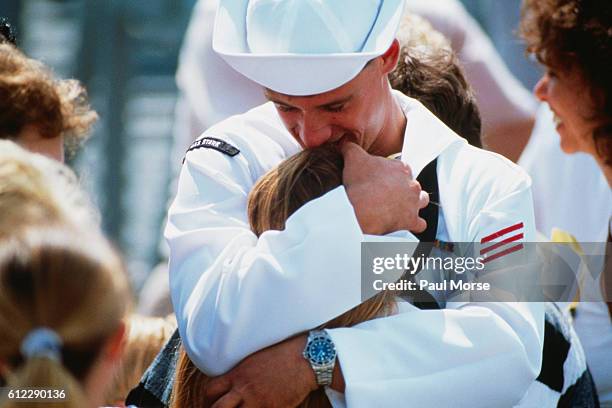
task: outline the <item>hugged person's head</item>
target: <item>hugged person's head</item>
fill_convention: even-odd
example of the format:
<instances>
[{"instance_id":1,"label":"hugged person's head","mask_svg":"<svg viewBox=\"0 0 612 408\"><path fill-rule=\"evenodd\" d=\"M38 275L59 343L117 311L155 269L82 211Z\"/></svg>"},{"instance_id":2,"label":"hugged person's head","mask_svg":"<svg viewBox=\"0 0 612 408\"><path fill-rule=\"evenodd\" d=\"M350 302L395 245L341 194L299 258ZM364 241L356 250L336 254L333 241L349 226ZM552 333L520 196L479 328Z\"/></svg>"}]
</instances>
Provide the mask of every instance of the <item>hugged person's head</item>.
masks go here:
<instances>
[{"instance_id":1,"label":"hugged person's head","mask_svg":"<svg viewBox=\"0 0 612 408\"><path fill-rule=\"evenodd\" d=\"M322 146L316 148L304 150L290 157L271 170L259 179L249 194L247 208L248 218L252 231L258 236L270 230L283 230L288 219L298 210L309 202L329 192L342 184L343 156L334 146ZM347 327L380 316L388 314L392 311L393 297L389 292L385 291L340 316L325 324L324 327Z\"/></svg>"},{"instance_id":2,"label":"hugged person's head","mask_svg":"<svg viewBox=\"0 0 612 408\"><path fill-rule=\"evenodd\" d=\"M0 139L10 139L30 150L41 153L61 161L64 156L64 142L71 149L76 148L88 135L91 127L97 118L96 113L90 109L85 90L78 81L57 79L48 68L38 61L29 58L13 45L8 42L0 42Z\"/></svg>"},{"instance_id":3,"label":"hugged person's head","mask_svg":"<svg viewBox=\"0 0 612 408\"><path fill-rule=\"evenodd\" d=\"M474 146L481 147L481 118L474 93L466 79L458 59L446 38L440 33L433 29L429 23L421 17L407 13L402 19L397 35L400 45L400 53L398 65L390 75L391 86L405 94L418 100L450 128Z\"/></svg>"},{"instance_id":4,"label":"hugged person's head","mask_svg":"<svg viewBox=\"0 0 612 408\"><path fill-rule=\"evenodd\" d=\"M546 67L547 71L536 87L535 92L538 98L548 103L554 113L557 130L561 137L561 147L567 154L579 151L591 154L609 167L612 163L612 76L612 9L608 1L594 0L525 0L522 7L521 33L527 44L527 51L534 54Z\"/></svg>"},{"instance_id":5,"label":"hugged person's head","mask_svg":"<svg viewBox=\"0 0 612 408\"><path fill-rule=\"evenodd\" d=\"M64 393L65 399L61 406L71 407L99 406L121 353L121 346L124 333L124 318L129 300L128 284L121 261L114 251L101 235L85 233L69 227L51 227L33 226L19 233L0 239L0 360L1 376L12 389L40 388ZM2 400L0 404L4 408L22 405L14 400Z\"/></svg>"},{"instance_id":6,"label":"hugged person's head","mask_svg":"<svg viewBox=\"0 0 612 408\"><path fill-rule=\"evenodd\" d=\"M286 221L293 213L307 202L321 196L342 184L343 157L337 150L329 145L300 152L282 162L259 179L249 195L247 210L251 229L258 236L268 230L280 230L284 229Z\"/></svg>"}]
</instances>

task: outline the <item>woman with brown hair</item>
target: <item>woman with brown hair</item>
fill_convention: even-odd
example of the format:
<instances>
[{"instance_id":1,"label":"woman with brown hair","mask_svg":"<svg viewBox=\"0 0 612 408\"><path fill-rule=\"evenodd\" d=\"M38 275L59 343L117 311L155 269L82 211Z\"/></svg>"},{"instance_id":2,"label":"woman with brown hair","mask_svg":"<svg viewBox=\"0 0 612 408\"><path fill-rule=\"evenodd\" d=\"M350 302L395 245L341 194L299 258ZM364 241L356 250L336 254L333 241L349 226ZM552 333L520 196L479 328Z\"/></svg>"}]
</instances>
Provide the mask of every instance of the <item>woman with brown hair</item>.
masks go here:
<instances>
[{"instance_id":1,"label":"woman with brown hair","mask_svg":"<svg viewBox=\"0 0 612 408\"><path fill-rule=\"evenodd\" d=\"M248 217L252 231L258 236L268 231L283 230L287 221L293 213L308 202L321 196L342 184L343 159L341 153L330 145L302 151L286 160L263 176L256 184L249 195L248 204ZM201 395L206 386L207 377L193 364L182 348L176 370L176 378L171 407L194 407L201 403ZM396 306L395 295L388 291L383 291L356 307L321 326L323 328L349 327L364 321L394 313ZM304 407L327 407L331 406L322 387L313 393L300 405Z\"/></svg>"},{"instance_id":2,"label":"woman with brown hair","mask_svg":"<svg viewBox=\"0 0 612 408\"><path fill-rule=\"evenodd\" d=\"M548 104L555 115L556 129L561 138L561 147L565 153L583 152L592 155L596 159L609 182L612 186L612 75L612 5L608 2L596 0L526 0L523 5L521 25L521 33L527 44L527 51L534 54L546 68L546 73L536 86L534 91L537 97Z\"/></svg>"},{"instance_id":3,"label":"woman with brown hair","mask_svg":"<svg viewBox=\"0 0 612 408\"><path fill-rule=\"evenodd\" d=\"M64 142L72 153L87 138L91 127L97 119L97 115L89 106L85 89L78 81L57 79L48 68L38 61L29 58L0 34L0 139L9 139L32 151L44 154L59 161L64 160Z\"/></svg>"},{"instance_id":4,"label":"woman with brown hair","mask_svg":"<svg viewBox=\"0 0 612 408\"><path fill-rule=\"evenodd\" d=\"M549 105L555 116L556 129L560 137L561 149L566 153L582 152L591 155L597 162L611 187L612 184L612 2L597 0L524 0L521 23L521 33L527 44L527 51L534 54L546 68L546 72L533 91L538 98ZM584 347L586 356L603 406L612 406L612 365L609 358L612 349L612 265L609 260L593 284L583 288L583 301L578 304L574 325ZM600 220L610 228L610 212L608 218ZM596 201L599 197L584 197Z\"/></svg>"}]
</instances>

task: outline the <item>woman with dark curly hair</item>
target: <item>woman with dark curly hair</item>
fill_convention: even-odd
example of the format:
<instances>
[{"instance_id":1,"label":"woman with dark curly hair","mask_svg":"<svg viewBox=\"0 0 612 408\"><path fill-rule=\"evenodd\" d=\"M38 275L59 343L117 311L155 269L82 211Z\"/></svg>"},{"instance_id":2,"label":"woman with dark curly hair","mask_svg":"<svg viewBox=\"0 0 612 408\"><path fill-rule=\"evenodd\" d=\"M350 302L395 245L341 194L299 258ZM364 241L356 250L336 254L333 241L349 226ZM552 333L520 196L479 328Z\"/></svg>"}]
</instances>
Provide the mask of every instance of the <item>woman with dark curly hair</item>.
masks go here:
<instances>
[{"instance_id":1,"label":"woman with dark curly hair","mask_svg":"<svg viewBox=\"0 0 612 408\"><path fill-rule=\"evenodd\" d=\"M91 126L97 119L96 113L90 109L85 90L77 80L63 80L55 78L51 71L41 63L26 56L7 38L0 34L0 139L11 139L28 150L43 154L60 161L64 159L64 143L72 151L88 136Z\"/></svg>"},{"instance_id":2,"label":"woman with dark curly hair","mask_svg":"<svg viewBox=\"0 0 612 408\"><path fill-rule=\"evenodd\" d=\"M612 2L598 0L526 0L523 5L521 25L521 33L527 44L527 50L535 55L548 70L536 86L535 93L540 100L548 103L555 114L556 128L561 138L561 146L565 153L572 153L580 151L593 155L601 166L608 181L612 182Z\"/></svg>"},{"instance_id":3,"label":"woman with dark curly hair","mask_svg":"<svg viewBox=\"0 0 612 408\"><path fill-rule=\"evenodd\" d=\"M594 157L611 187L612 185L612 2L605 0L525 0L522 7L521 33L527 44L527 50L535 55L546 68L546 72L534 89L536 96L549 105L555 116L556 129L560 136L561 149L566 153L584 152ZM608 261L603 267L603 272L593 286L583 288L590 301L599 298L600 302L581 302L576 310L575 326L583 344L597 388L602 406L612 406L612 365L609 360L612 349L612 278L612 262ZM600 221L610 224L610 215L608 219ZM610 231L608 237L608 251L610 246Z\"/></svg>"}]
</instances>

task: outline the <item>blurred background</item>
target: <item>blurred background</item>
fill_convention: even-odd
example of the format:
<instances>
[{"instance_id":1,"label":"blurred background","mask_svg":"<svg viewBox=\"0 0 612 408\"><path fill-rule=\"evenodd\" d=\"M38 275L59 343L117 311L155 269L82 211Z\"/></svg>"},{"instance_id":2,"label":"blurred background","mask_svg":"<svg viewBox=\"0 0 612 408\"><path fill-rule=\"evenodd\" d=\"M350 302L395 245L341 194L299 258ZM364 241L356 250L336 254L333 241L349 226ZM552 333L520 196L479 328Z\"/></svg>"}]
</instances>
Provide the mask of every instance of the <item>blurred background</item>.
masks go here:
<instances>
[{"instance_id":1,"label":"blurred background","mask_svg":"<svg viewBox=\"0 0 612 408\"><path fill-rule=\"evenodd\" d=\"M41 60L54 69L58 77L76 77L86 85L93 107L101 117L87 145L69 162L82 179L102 214L104 229L124 253L134 288L139 289L154 266L165 257L161 237L166 209L172 196L171 179L182 163L171 160L174 109L177 98L177 90L174 78L180 46L196 0L0 0L0 15L8 18L16 28L19 46L30 56ZM523 48L514 32L518 23L520 0L462 0L465 6L488 34L513 73L531 90L539 75L538 68L524 57Z\"/></svg>"}]
</instances>

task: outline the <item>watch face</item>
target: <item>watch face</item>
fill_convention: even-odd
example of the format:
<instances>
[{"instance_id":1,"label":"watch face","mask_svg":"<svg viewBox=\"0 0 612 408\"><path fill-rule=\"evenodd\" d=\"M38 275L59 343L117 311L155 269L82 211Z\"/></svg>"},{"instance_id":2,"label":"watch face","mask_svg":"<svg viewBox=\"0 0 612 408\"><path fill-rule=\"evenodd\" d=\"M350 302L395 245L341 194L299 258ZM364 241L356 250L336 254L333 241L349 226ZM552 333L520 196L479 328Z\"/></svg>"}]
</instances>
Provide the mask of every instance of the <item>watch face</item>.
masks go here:
<instances>
[{"instance_id":1,"label":"watch face","mask_svg":"<svg viewBox=\"0 0 612 408\"><path fill-rule=\"evenodd\" d=\"M313 363L319 365L326 365L331 363L335 359L336 355L336 351L332 341L328 338L321 336L322 337L317 337L311 341L306 350L307 358Z\"/></svg>"}]
</instances>

